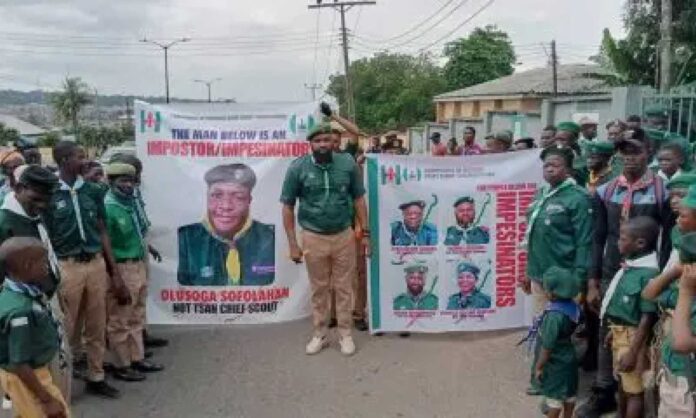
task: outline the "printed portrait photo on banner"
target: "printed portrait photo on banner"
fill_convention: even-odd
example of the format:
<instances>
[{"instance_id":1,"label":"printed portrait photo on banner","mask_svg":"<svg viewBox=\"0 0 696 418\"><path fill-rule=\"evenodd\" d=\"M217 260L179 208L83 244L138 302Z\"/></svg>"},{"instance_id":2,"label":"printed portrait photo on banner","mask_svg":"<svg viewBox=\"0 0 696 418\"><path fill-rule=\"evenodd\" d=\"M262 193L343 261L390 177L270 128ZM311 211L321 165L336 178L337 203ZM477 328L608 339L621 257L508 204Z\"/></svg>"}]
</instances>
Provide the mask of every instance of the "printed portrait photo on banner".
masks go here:
<instances>
[{"instance_id":1,"label":"printed portrait photo on banner","mask_svg":"<svg viewBox=\"0 0 696 418\"><path fill-rule=\"evenodd\" d=\"M448 217L445 225L449 224L444 240L444 244L448 246L475 245L484 245L490 243L490 229L485 223L488 219L487 212L491 210L491 194L475 194L459 196L452 204L452 218Z\"/></svg>"},{"instance_id":2,"label":"printed portrait photo on banner","mask_svg":"<svg viewBox=\"0 0 696 418\"><path fill-rule=\"evenodd\" d=\"M402 202L398 207L398 218L390 224L391 234L391 246L436 246L438 243L438 230L435 224L428 221L436 219L436 214L434 210L438 202L437 196L433 195L430 203L420 199L413 199Z\"/></svg>"},{"instance_id":3,"label":"printed portrait photo on banner","mask_svg":"<svg viewBox=\"0 0 696 418\"><path fill-rule=\"evenodd\" d=\"M457 291L449 296L446 309L451 310L490 309L492 304L490 293L493 287L490 278L492 271L490 263L485 263L467 259L456 261L450 264L455 264L452 283L456 284Z\"/></svg>"},{"instance_id":4,"label":"printed portrait photo on banner","mask_svg":"<svg viewBox=\"0 0 696 418\"><path fill-rule=\"evenodd\" d=\"M410 259L402 264L395 267L394 272L401 270L401 274L403 278L400 292L393 300L393 311L408 310L422 310L433 311L439 309L439 300L436 290L437 280L438 282L437 269L433 262L429 263L424 260L414 259Z\"/></svg>"},{"instance_id":5,"label":"printed portrait photo on banner","mask_svg":"<svg viewBox=\"0 0 696 418\"><path fill-rule=\"evenodd\" d=\"M275 226L255 221L251 215L252 193L257 181L256 175L250 167L241 163L217 165L205 173L204 180L207 185L206 206L200 222L183 226L178 229L179 262L177 276L179 284L189 286L261 286L273 284L275 277Z\"/></svg>"}]
</instances>

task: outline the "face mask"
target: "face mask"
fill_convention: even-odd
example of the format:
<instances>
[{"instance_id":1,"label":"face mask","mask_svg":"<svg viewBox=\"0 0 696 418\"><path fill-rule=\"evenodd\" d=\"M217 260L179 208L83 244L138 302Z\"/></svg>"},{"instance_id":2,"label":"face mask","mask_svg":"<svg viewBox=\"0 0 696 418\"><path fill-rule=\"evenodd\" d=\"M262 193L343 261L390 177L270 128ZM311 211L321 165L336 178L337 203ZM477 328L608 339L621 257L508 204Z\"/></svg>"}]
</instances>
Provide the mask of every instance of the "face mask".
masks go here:
<instances>
[{"instance_id":1,"label":"face mask","mask_svg":"<svg viewBox=\"0 0 696 418\"><path fill-rule=\"evenodd\" d=\"M332 160L332 152L329 150L314 150L313 152L313 156L316 163L321 164L326 164L331 162Z\"/></svg>"},{"instance_id":2,"label":"face mask","mask_svg":"<svg viewBox=\"0 0 696 418\"><path fill-rule=\"evenodd\" d=\"M125 186L117 186L116 189L119 193L125 196L129 197L133 196L134 192L134 188L133 187Z\"/></svg>"}]
</instances>

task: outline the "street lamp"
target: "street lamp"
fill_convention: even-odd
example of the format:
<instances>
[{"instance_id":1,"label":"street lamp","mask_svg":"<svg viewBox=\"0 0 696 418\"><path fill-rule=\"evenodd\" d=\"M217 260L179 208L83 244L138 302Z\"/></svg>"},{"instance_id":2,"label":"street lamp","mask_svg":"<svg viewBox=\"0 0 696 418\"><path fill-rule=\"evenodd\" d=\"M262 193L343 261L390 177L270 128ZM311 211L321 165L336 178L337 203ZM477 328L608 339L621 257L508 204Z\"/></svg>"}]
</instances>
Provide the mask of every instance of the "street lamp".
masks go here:
<instances>
[{"instance_id":1,"label":"street lamp","mask_svg":"<svg viewBox=\"0 0 696 418\"><path fill-rule=\"evenodd\" d=\"M166 103L170 103L169 90L169 86L168 63L168 50L176 44L186 42L188 42L192 39L184 37L184 38L177 39L168 43L161 43L156 41L143 38L140 42L152 44L159 47L164 50L165 77L165 85L166 99Z\"/></svg>"},{"instance_id":2,"label":"street lamp","mask_svg":"<svg viewBox=\"0 0 696 418\"><path fill-rule=\"evenodd\" d=\"M204 80L197 79L193 80L193 82L205 84L207 88L208 98L208 102L211 103L211 85L215 82L223 80L220 78L214 78L216 79L206 80L208 81Z\"/></svg>"}]
</instances>

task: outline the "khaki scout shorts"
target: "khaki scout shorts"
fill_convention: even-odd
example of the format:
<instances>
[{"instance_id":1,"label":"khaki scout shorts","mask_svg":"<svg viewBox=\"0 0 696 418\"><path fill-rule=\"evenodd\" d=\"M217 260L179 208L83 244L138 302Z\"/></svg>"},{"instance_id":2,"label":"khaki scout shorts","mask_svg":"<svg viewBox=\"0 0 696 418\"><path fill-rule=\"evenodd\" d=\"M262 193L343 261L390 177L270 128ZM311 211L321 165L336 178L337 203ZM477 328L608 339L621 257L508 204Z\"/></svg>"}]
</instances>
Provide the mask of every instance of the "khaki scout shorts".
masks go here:
<instances>
[{"instance_id":1,"label":"khaki scout shorts","mask_svg":"<svg viewBox=\"0 0 696 418\"><path fill-rule=\"evenodd\" d=\"M637 330L635 327L626 326L610 325L610 329L612 334L612 350L613 358L614 376L620 381L623 391L628 394L638 395L644 392L643 374L643 368L639 368L641 362L640 355L635 369L631 372L619 372L619 368L620 360L624 355L630 351L631 343Z\"/></svg>"}]
</instances>

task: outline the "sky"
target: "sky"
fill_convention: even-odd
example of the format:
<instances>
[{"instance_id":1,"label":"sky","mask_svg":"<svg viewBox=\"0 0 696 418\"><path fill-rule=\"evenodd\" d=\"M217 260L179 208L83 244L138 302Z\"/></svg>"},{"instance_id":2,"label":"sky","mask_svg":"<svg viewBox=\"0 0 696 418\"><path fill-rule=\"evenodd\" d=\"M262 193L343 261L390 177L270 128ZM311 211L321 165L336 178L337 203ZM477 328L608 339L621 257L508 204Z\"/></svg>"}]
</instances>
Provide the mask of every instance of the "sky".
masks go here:
<instances>
[{"instance_id":1,"label":"sky","mask_svg":"<svg viewBox=\"0 0 696 418\"><path fill-rule=\"evenodd\" d=\"M308 9L316 0L151 0L1 0L0 5L0 89L35 90L56 90L66 76L78 76L101 94L164 95L164 54L161 48L138 41L144 38L164 43L183 38L191 40L172 46L168 52L171 97L206 98L205 85L194 80L215 80L212 89L214 99L235 99L240 102L306 100L312 97L305 85L320 84L326 86L330 74L342 71L342 54L339 42L340 15L331 8ZM597 51L605 27L615 35L622 36L621 1L614 0L377 0L377 5L353 7L345 16L351 35L350 60L365 57L384 49L413 54L423 51L441 54L444 43L467 35L473 28L493 24L509 34L518 56L518 70L546 66L550 40L556 39L560 63L584 62Z\"/></svg>"}]
</instances>

